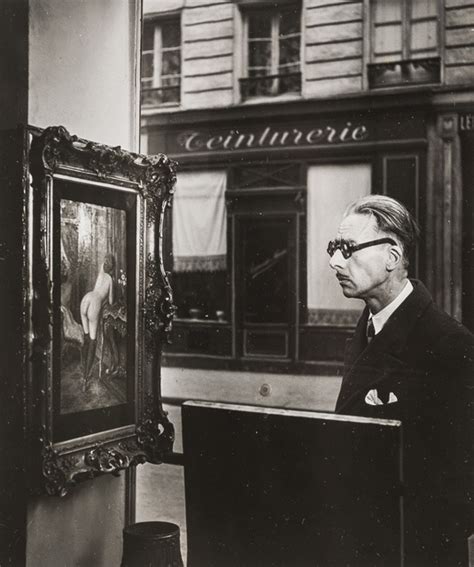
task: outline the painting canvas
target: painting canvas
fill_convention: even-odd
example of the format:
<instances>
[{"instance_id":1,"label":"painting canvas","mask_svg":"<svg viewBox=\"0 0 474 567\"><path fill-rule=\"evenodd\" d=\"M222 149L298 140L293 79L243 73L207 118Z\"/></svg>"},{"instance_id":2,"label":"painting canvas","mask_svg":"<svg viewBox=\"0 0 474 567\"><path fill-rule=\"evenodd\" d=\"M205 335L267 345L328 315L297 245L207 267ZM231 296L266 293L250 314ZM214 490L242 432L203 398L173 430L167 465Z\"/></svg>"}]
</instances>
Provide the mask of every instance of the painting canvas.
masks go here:
<instances>
[{"instance_id":1,"label":"painting canvas","mask_svg":"<svg viewBox=\"0 0 474 567\"><path fill-rule=\"evenodd\" d=\"M61 273L60 308L61 315L60 354L60 414L66 414L97 409L126 403L127 391L127 274L126 210L66 199L60 199L60 231Z\"/></svg>"}]
</instances>

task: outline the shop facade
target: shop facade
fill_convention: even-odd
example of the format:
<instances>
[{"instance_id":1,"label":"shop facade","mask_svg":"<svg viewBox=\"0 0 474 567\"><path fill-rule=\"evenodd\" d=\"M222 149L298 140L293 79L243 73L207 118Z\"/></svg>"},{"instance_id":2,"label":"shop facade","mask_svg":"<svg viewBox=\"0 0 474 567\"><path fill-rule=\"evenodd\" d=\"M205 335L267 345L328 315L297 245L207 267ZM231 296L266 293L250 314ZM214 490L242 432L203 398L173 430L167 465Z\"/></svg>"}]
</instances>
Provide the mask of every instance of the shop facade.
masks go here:
<instances>
[{"instance_id":1,"label":"shop facade","mask_svg":"<svg viewBox=\"0 0 474 567\"><path fill-rule=\"evenodd\" d=\"M163 151L180 162L180 174L174 208L189 211L188 217L174 213L170 264L178 309L172 344L167 349L165 363L220 368L332 374L341 371L345 341L350 336L362 308L359 301L345 299L328 264L327 243L333 237L346 204L368 193L383 193L405 202L422 227L422 237L410 264L411 275L425 281L443 307L461 319L463 305L468 308L461 250L468 245L466 233L462 231L462 217L469 216L470 201L462 198L460 130L464 115L448 112L451 100L436 101L431 93L422 93L327 101L300 101L207 111L157 115L147 119L148 152ZM192 257L192 217L209 226L207 241L212 247L195 252L217 264L209 268L189 265L186 248ZM189 187L215 187L207 193L207 219L202 216L199 200L187 201Z\"/></svg>"}]
</instances>

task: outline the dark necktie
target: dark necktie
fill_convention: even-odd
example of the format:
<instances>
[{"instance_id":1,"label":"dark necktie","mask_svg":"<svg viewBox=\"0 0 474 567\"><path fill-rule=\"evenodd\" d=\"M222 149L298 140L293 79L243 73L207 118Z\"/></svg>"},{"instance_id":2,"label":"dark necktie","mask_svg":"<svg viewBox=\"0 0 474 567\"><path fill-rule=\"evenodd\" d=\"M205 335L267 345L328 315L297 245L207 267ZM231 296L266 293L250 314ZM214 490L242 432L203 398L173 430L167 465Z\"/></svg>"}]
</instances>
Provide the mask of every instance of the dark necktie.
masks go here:
<instances>
[{"instance_id":1,"label":"dark necktie","mask_svg":"<svg viewBox=\"0 0 474 567\"><path fill-rule=\"evenodd\" d=\"M370 344L375 335L375 331L372 319L371 319L368 321L366 333L367 337L367 344Z\"/></svg>"}]
</instances>

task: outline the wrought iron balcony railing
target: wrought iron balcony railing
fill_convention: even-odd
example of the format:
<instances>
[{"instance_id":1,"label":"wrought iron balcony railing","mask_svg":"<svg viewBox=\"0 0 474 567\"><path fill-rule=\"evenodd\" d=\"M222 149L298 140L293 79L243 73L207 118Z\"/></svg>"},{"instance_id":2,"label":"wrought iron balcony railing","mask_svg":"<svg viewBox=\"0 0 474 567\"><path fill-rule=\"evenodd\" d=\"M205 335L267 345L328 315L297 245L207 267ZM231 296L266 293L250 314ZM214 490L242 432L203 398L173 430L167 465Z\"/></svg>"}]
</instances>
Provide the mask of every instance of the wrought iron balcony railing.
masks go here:
<instances>
[{"instance_id":1,"label":"wrought iron balcony railing","mask_svg":"<svg viewBox=\"0 0 474 567\"><path fill-rule=\"evenodd\" d=\"M274 75L270 75L239 79L241 95L242 100L246 100L250 98L263 96L266 97L276 96L288 93L301 93L301 72L291 73Z\"/></svg>"},{"instance_id":2,"label":"wrought iron balcony railing","mask_svg":"<svg viewBox=\"0 0 474 567\"><path fill-rule=\"evenodd\" d=\"M430 58L403 60L385 63L376 63L368 65L368 79L370 88L378 88L419 84L435 84L440 82L440 75L441 61L439 57L432 57Z\"/></svg>"},{"instance_id":3,"label":"wrought iron balcony railing","mask_svg":"<svg viewBox=\"0 0 474 567\"><path fill-rule=\"evenodd\" d=\"M169 103L180 103L180 84L178 83L177 85L160 87L161 88L144 88L141 92L141 105L148 107L157 106Z\"/></svg>"}]
</instances>

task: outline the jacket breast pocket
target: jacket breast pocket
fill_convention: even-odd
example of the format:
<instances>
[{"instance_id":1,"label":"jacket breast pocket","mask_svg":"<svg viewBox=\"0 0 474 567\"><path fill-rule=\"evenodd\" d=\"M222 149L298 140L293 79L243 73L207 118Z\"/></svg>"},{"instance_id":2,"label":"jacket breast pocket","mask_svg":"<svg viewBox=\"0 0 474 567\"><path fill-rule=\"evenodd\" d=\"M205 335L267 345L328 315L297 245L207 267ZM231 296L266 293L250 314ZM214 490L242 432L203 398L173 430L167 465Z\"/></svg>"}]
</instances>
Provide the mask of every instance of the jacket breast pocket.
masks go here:
<instances>
[{"instance_id":1,"label":"jacket breast pocket","mask_svg":"<svg viewBox=\"0 0 474 567\"><path fill-rule=\"evenodd\" d=\"M385 419L393 419L402 420L411 419L420 414L429 397L426 386L422 376L416 376L410 371L400 372L401 368L397 371L392 372L390 376L368 387L364 399L365 410L370 417L377 417Z\"/></svg>"}]
</instances>

